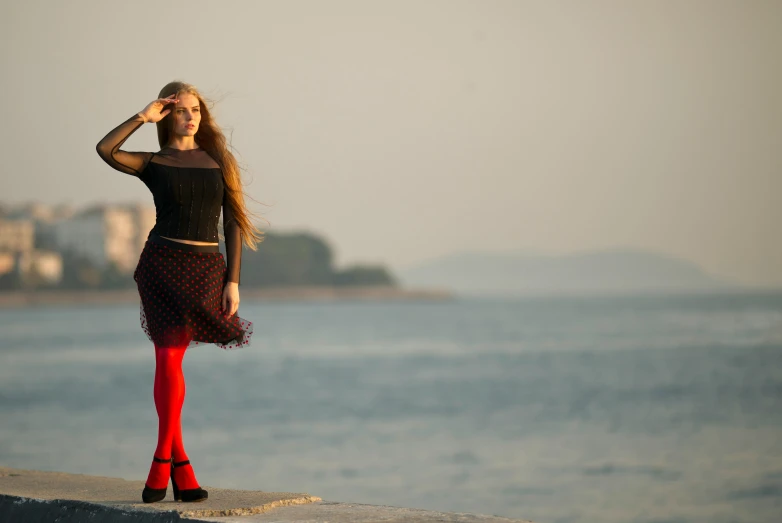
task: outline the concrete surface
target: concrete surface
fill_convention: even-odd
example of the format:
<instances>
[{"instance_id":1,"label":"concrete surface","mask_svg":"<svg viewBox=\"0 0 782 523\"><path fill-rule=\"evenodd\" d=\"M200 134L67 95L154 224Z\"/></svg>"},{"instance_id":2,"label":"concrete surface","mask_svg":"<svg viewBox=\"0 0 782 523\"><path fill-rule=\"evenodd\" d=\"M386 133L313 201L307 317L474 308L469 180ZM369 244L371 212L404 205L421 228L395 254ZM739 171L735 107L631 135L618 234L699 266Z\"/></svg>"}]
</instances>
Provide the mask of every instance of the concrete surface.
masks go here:
<instances>
[{"instance_id":1,"label":"concrete surface","mask_svg":"<svg viewBox=\"0 0 782 523\"><path fill-rule=\"evenodd\" d=\"M271 523L354 523L363 522L408 523L440 522L451 523L533 523L527 520L510 519L496 516L462 513L449 513L389 506L321 501L309 504L279 508L265 513L244 517L208 518L198 519L202 521L229 523L254 523L258 522Z\"/></svg>"},{"instance_id":2,"label":"concrete surface","mask_svg":"<svg viewBox=\"0 0 782 523\"><path fill-rule=\"evenodd\" d=\"M205 521L228 523L270 522L349 523L369 521L382 522L424 522L429 521L469 523L531 523L494 516L448 513L396 507L323 501L318 497L303 493L287 493L221 489L204 485L210 497L205 502L191 503L174 502L170 486L165 500L148 505L140 501L144 481L129 481L117 478L29 470L0 467L0 523L31 523L57 521L61 523L73 523L87 521L91 523L156 523Z\"/></svg>"}]
</instances>

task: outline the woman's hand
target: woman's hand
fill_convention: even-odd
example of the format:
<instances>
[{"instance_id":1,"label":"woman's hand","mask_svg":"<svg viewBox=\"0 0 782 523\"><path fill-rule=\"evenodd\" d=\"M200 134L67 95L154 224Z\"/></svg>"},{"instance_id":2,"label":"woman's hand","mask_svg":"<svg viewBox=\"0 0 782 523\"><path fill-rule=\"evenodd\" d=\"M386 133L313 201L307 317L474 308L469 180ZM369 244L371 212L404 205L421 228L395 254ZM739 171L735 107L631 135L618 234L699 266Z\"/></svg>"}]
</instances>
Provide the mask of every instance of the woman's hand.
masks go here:
<instances>
[{"instance_id":1,"label":"woman's hand","mask_svg":"<svg viewBox=\"0 0 782 523\"><path fill-rule=\"evenodd\" d=\"M222 309L223 313L226 317L230 317L237 312L240 300L239 295L238 283L234 282L227 282L224 288L222 299Z\"/></svg>"},{"instance_id":2,"label":"woman's hand","mask_svg":"<svg viewBox=\"0 0 782 523\"><path fill-rule=\"evenodd\" d=\"M167 104L179 102L175 93L165 98L160 98L155 100L146 106L144 110L138 113L138 114L144 118L146 122L155 123L161 120L172 111L170 109L162 110Z\"/></svg>"}]
</instances>

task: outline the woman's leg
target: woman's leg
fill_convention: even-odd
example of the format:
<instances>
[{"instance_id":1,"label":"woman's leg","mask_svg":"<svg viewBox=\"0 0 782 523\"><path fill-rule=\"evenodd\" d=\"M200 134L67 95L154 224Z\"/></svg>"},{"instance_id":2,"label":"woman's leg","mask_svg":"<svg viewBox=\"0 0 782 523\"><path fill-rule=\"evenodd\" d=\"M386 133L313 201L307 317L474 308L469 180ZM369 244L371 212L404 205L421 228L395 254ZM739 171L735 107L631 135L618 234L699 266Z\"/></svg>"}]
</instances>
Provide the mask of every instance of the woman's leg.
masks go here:
<instances>
[{"instance_id":1,"label":"woman's leg","mask_svg":"<svg viewBox=\"0 0 782 523\"><path fill-rule=\"evenodd\" d=\"M157 446L155 452L155 456L162 459L168 459L172 457L172 449L175 436L179 433L181 442L181 430L180 425L182 404L184 400L185 386L182 368L182 362L187 346L162 347L155 346L156 366L153 394L159 421ZM170 474L170 464L160 463L153 461L147 481L147 485L151 488L163 488L167 486Z\"/></svg>"},{"instance_id":2,"label":"woman's leg","mask_svg":"<svg viewBox=\"0 0 782 523\"><path fill-rule=\"evenodd\" d=\"M183 375L182 382L182 403L179 404L179 410L180 414L177 419L172 442L172 456L175 463L185 462L189 459L185 451L183 443L181 424L181 410L186 392L185 380ZM193 470L192 466L190 464L176 467L174 471L178 489L192 489L200 487Z\"/></svg>"},{"instance_id":3,"label":"woman's leg","mask_svg":"<svg viewBox=\"0 0 782 523\"><path fill-rule=\"evenodd\" d=\"M175 428L172 443L172 457L175 462L179 462L184 461L188 459L186 452L185 452L182 438L181 421L181 414L179 420ZM183 389L183 399L186 392L186 386L184 391Z\"/></svg>"}]
</instances>

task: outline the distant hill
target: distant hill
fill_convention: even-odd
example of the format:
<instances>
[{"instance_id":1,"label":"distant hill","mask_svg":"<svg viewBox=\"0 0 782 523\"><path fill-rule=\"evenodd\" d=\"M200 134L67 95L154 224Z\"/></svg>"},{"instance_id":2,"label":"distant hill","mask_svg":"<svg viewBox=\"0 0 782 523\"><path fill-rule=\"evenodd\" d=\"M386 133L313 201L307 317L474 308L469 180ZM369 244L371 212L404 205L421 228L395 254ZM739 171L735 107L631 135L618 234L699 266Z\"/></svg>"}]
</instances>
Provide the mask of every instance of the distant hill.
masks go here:
<instances>
[{"instance_id":1,"label":"distant hill","mask_svg":"<svg viewBox=\"0 0 782 523\"><path fill-rule=\"evenodd\" d=\"M413 267L394 271L402 285L417 287L439 287L465 294L489 294L618 293L645 291L725 290L734 286L709 275L693 263L645 251L629 249L615 249L560 256L554 256L520 253L462 252L432 260Z\"/></svg>"}]
</instances>

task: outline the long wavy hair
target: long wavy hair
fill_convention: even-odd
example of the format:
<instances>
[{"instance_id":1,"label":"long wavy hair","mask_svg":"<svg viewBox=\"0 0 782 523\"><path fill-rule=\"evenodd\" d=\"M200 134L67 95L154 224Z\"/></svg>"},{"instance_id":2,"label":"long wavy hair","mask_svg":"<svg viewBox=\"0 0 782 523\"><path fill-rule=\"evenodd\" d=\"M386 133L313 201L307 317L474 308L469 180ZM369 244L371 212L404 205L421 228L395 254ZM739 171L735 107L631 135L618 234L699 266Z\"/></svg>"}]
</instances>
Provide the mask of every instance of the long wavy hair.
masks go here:
<instances>
[{"instance_id":1,"label":"long wavy hair","mask_svg":"<svg viewBox=\"0 0 782 523\"><path fill-rule=\"evenodd\" d=\"M257 250L257 244L263 241L265 235L251 221L249 216L256 216L246 209L242 188L240 167L234 155L229 151L229 147L233 148L227 141L222 131L211 116L210 109L214 106L214 102L202 95L194 85L179 81L173 81L164 86L159 94L158 98L164 98L174 94L178 96L184 93L189 93L196 97L199 101L201 117L199 128L194 136L195 142L209 154L220 166L222 170L225 190L235 219L241 231L242 240L244 245L253 250ZM174 123L174 110L156 123L158 139L161 148L167 146L173 133Z\"/></svg>"}]
</instances>

